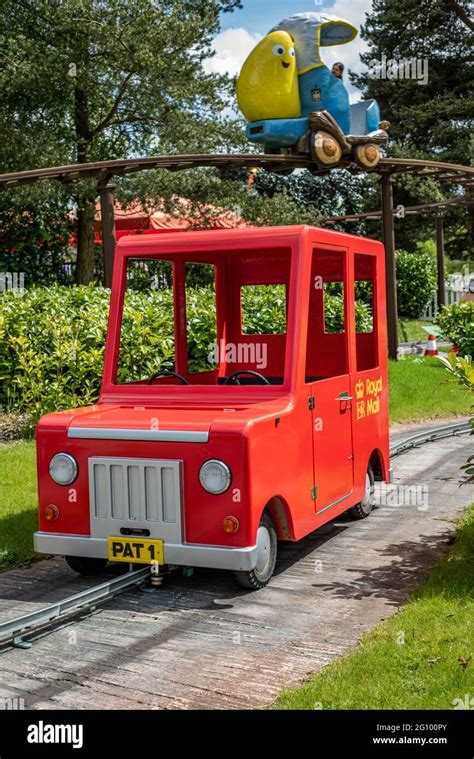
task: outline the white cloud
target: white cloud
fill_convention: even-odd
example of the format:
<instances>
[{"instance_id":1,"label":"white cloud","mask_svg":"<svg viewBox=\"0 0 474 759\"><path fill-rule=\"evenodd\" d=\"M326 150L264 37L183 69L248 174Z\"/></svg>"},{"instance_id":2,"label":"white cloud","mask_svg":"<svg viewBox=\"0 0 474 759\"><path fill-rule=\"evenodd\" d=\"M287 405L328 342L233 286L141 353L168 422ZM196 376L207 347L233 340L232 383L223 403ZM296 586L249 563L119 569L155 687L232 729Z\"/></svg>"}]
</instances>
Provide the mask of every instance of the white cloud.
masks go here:
<instances>
[{"instance_id":1,"label":"white cloud","mask_svg":"<svg viewBox=\"0 0 474 759\"><path fill-rule=\"evenodd\" d=\"M257 43L262 39L262 35L258 33L253 33L242 27L228 29L216 36L213 42L214 56L204 61L203 65L206 73L214 73L236 75L240 72L243 63ZM348 90L351 103L359 101L361 97L361 92L350 84L347 73L349 69L360 74L365 67L360 63L359 54L367 51L367 45L358 35L353 41L345 45L321 48L321 58L330 68L338 59L343 61L345 68L344 82ZM337 0L334 4L321 10L350 22L360 31L360 25L365 22L365 14L370 12L372 8L372 0L353 0L349 3L345 0ZM319 7L315 5L315 11L319 12Z\"/></svg>"},{"instance_id":2,"label":"white cloud","mask_svg":"<svg viewBox=\"0 0 474 759\"><path fill-rule=\"evenodd\" d=\"M328 8L326 12L352 23L359 33L353 41L344 45L340 45L321 49L321 56L324 62L330 67L337 61L341 60L344 64L345 68L344 82L348 90L351 103L359 101L361 97L361 92L350 84L347 73L349 69L359 74L366 68L360 63L359 54L364 53L368 50L367 43L360 38L360 27L366 20L365 14L372 10L372 0L353 0L349 3L345 0L337 0L332 7Z\"/></svg>"},{"instance_id":3,"label":"white cloud","mask_svg":"<svg viewBox=\"0 0 474 759\"><path fill-rule=\"evenodd\" d=\"M262 35L255 33L251 33L243 27L237 28L230 28L216 36L213 42L213 47L215 54L212 58L206 59L203 64L206 73L212 73L236 75L239 73L243 63L257 43L262 39Z\"/></svg>"}]
</instances>

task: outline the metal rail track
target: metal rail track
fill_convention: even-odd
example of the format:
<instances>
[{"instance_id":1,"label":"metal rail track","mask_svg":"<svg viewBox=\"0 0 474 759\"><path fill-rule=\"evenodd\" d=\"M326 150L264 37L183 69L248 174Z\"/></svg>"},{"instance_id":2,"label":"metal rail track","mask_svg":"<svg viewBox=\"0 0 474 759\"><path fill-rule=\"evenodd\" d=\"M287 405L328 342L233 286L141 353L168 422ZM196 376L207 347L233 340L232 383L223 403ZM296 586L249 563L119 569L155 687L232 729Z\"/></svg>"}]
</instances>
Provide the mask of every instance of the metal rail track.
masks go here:
<instances>
[{"instance_id":1,"label":"metal rail track","mask_svg":"<svg viewBox=\"0 0 474 759\"><path fill-rule=\"evenodd\" d=\"M416 433L396 442L390 446L390 457L392 458L401 454L408 450L418 447L423 444L447 437L465 434L471 431L471 426L469 421L436 427Z\"/></svg>"},{"instance_id":2,"label":"metal rail track","mask_svg":"<svg viewBox=\"0 0 474 759\"><path fill-rule=\"evenodd\" d=\"M294 155L283 154L239 153L230 154L218 153L216 154L182 154L111 160L42 168L4 174L0 174L0 190L47 179L55 180L66 183L80 179L95 179L99 181L140 171L154 169L165 169L176 171L201 167L212 167L225 170L231 169L260 167L276 172L288 169L307 168L316 174L327 174L332 168L322 169L313 162L309 155L298 154ZM474 178L474 167L443 162L408 158L381 158L379 164L372 169L364 168L353 163L350 159L342 160L337 168L345 167L354 173L374 172L381 173L409 172L422 177L436 176L440 180L472 183Z\"/></svg>"},{"instance_id":3,"label":"metal rail track","mask_svg":"<svg viewBox=\"0 0 474 759\"><path fill-rule=\"evenodd\" d=\"M30 648L32 644L23 640L22 635L32 633L54 622L65 618L82 610L93 611L97 603L109 600L128 589L144 582L150 574L150 566L132 571L67 598L63 600L20 616L0 624L0 648L9 642L14 646L20 648Z\"/></svg>"},{"instance_id":4,"label":"metal rail track","mask_svg":"<svg viewBox=\"0 0 474 759\"><path fill-rule=\"evenodd\" d=\"M70 618L82 610L93 611L98 603L102 603L135 586L142 584L150 575L150 566L132 571L82 592L50 605L0 624L0 647L4 650L9 644L19 648L30 648L32 644L24 640L22 635L30 635L58 621ZM433 428L414 434L394 443L390 447L390 454L391 458L427 443L451 436L455 436L468 433L471 429L469 422L462 422Z\"/></svg>"}]
</instances>

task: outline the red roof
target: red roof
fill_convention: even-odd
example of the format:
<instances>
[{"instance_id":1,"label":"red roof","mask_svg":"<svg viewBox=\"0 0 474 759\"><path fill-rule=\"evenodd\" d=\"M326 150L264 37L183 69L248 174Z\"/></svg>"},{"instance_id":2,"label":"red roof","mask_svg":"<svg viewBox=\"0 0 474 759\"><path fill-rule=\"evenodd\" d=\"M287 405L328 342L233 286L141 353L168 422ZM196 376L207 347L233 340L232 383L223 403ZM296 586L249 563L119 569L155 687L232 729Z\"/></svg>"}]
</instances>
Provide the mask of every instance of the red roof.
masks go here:
<instances>
[{"instance_id":1,"label":"red roof","mask_svg":"<svg viewBox=\"0 0 474 759\"><path fill-rule=\"evenodd\" d=\"M165 232L170 231L185 231L196 227L192 220L182 216L173 216L158 208L144 209L141 203L137 200L124 209L116 202L114 213L117 238L127 234L141 234L159 231ZM220 229L241 228L249 226L248 224L231 212L208 205L204 210L210 212L210 229ZM101 242L101 213L100 202L97 202L95 217L95 242ZM193 207L191 201L183 198L177 198L176 201L184 212L188 207L192 216Z\"/></svg>"}]
</instances>

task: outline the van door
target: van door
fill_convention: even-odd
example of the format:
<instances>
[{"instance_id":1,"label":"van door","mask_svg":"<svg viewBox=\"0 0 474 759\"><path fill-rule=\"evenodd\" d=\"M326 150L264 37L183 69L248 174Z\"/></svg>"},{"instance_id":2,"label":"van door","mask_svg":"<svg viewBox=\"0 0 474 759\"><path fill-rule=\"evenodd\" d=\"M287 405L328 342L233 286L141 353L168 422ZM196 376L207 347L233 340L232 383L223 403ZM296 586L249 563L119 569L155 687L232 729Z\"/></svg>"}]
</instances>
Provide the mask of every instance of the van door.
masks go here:
<instances>
[{"instance_id":1,"label":"van door","mask_svg":"<svg viewBox=\"0 0 474 759\"><path fill-rule=\"evenodd\" d=\"M351 494L353 486L353 460L351 415L352 417L352 403L349 391L349 374L322 380L312 385L312 395L314 399L313 420L313 440L315 499L315 507L317 512L341 502Z\"/></svg>"},{"instance_id":2,"label":"van door","mask_svg":"<svg viewBox=\"0 0 474 759\"><path fill-rule=\"evenodd\" d=\"M313 493L316 512L320 512L338 504L351 494L353 485L352 399L350 393L348 307L348 250L318 247L313 250L312 258L311 287L309 302L307 346L305 380L309 393L313 431L314 488Z\"/></svg>"}]
</instances>

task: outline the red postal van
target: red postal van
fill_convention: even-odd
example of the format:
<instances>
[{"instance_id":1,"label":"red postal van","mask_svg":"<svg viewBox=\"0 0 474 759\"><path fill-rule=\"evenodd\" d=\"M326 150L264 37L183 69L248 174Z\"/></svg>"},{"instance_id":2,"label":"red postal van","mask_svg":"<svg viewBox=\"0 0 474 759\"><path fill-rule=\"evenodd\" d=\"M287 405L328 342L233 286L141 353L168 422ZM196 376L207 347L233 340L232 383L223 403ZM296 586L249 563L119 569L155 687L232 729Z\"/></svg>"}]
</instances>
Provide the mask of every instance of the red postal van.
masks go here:
<instances>
[{"instance_id":1,"label":"red postal van","mask_svg":"<svg viewBox=\"0 0 474 759\"><path fill-rule=\"evenodd\" d=\"M389 450L384 249L378 241L322 229L298 226L122 237L117 246L101 394L95 406L48 414L40 420L37 431L39 498L39 531L34 535L37 552L64 555L72 569L84 574L96 573L110 561L232 570L244 587L259 589L268 583L275 566L278 541L297 541L346 510L357 518L368 517L374 502L374 480L390 481ZM161 310L166 334L156 334L153 316ZM133 345L126 324L136 325Z\"/></svg>"}]
</instances>

